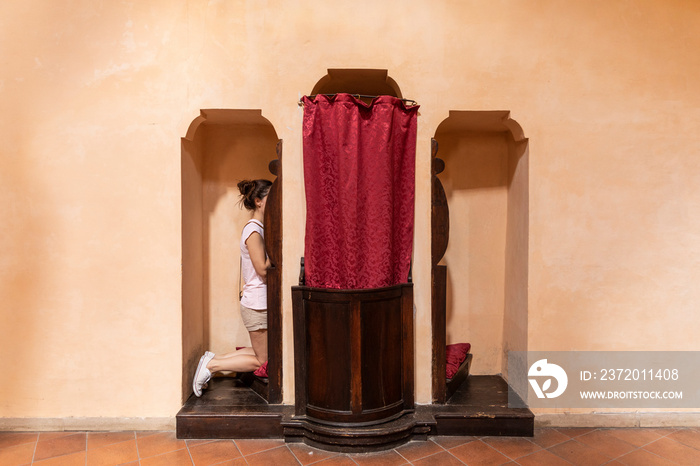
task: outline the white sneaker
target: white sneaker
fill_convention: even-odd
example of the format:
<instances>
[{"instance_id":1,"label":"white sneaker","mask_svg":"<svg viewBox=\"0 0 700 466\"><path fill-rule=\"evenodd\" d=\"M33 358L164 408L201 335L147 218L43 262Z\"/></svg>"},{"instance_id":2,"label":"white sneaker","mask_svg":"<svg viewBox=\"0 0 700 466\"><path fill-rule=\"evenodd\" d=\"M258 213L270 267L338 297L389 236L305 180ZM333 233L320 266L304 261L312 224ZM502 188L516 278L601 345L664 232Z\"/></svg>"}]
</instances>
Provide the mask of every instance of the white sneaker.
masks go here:
<instances>
[{"instance_id":1,"label":"white sneaker","mask_svg":"<svg viewBox=\"0 0 700 466\"><path fill-rule=\"evenodd\" d=\"M206 356L210 359L215 357L215 355L214 353L209 351L205 351L205 356ZM202 385L201 391L207 388L208 388L208 381ZM211 377L210 375L210 377L209 380Z\"/></svg>"},{"instance_id":2,"label":"white sneaker","mask_svg":"<svg viewBox=\"0 0 700 466\"><path fill-rule=\"evenodd\" d=\"M211 373L207 367L208 362L215 356L214 353L207 351L200 359L198 366L193 379L193 390L196 396L199 397L202 395L202 388L211 378Z\"/></svg>"}]
</instances>

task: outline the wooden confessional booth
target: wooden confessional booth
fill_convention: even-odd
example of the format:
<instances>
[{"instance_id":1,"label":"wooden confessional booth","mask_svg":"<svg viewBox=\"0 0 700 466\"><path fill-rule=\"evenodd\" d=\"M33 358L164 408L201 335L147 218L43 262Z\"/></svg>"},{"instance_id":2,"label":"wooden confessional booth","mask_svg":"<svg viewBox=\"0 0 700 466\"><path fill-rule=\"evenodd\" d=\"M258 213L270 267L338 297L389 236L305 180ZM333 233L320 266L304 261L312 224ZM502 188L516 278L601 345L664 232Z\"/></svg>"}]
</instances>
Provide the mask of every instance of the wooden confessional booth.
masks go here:
<instances>
[{"instance_id":1,"label":"wooden confessional booth","mask_svg":"<svg viewBox=\"0 0 700 466\"><path fill-rule=\"evenodd\" d=\"M305 165L307 213L305 258L301 258L300 283L291 290L293 319L295 399L293 406L281 404L282 354L281 337L282 193L281 140L277 147L277 159L270 163L270 172L277 176L266 207L266 246L274 267L268 277L270 357L269 376L265 380L247 373L232 379L213 379L202 398L190 397L177 417L177 438L283 438L289 442L302 442L324 449L350 452L388 449L411 440L425 440L432 435L533 435L534 415L526 408L508 407L508 384L499 376L469 376L471 353L462 356L450 377L446 377L446 300L447 267L439 264L447 248L449 236L449 211L444 190L438 176L445 169L445 163L437 157L438 145L433 139L431 163L431 243L432 355L432 404L416 405L414 401L414 311L409 249L407 265L395 282L385 286L367 287L319 286L331 273L320 267L325 261L356 262L344 253L314 257L308 246L318 240L313 234L318 225L314 204L332 205L335 199L318 200L319 191L308 187L320 185ZM345 94L346 102L362 106L361 98ZM411 238L412 243L413 188L410 184ZM415 132L412 150L410 157L415 159ZM322 100L331 101L338 97L334 94ZM408 177L416 179L412 170Z\"/></svg>"},{"instance_id":2,"label":"wooden confessional booth","mask_svg":"<svg viewBox=\"0 0 700 466\"><path fill-rule=\"evenodd\" d=\"M295 361L295 415L284 424L287 439L340 450L365 449L392 445L430 431L430 426L417 419L414 413L414 370L413 285L410 281L410 260L413 237L413 203L417 106L408 108L399 98L385 96L375 97L368 103L348 94L304 96L304 160L307 201L306 264L302 263L300 285L292 288ZM356 270L381 267L383 262L396 271ZM393 238L407 244L391 244ZM376 282L383 286L366 286ZM402 124L391 124L401 118ZM402 238L401 231L410 233Z\"/></svg>"}]
</instances>

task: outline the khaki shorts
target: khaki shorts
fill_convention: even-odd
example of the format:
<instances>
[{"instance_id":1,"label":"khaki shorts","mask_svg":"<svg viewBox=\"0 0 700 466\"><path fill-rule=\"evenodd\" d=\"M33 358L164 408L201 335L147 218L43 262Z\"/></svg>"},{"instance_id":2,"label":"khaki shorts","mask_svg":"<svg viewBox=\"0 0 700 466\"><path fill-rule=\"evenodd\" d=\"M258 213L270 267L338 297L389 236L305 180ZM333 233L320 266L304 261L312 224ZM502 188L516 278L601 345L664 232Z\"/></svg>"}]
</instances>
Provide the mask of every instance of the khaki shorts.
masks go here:
<instances>
[{"instance_id":1,"label":"khaki shorts","mask_svg":"<svg viewBox=\"0 0 700 466\"><path fill-rule=\"evenodd\" d=\"M251 332L259 330L263 330L267 329L267 310L254 310L246 307L242 305L240 305L241 316L244 324L248 331Z\"/></svg>"}]
</instances>

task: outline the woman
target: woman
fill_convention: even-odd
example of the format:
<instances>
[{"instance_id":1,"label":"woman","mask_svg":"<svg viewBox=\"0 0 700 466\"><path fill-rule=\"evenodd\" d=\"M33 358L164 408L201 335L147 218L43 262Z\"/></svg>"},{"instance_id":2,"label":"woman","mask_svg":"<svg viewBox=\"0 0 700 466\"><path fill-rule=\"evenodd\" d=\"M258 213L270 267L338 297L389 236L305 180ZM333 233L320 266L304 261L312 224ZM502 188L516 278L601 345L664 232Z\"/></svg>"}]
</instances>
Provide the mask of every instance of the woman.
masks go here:
<instances>
[{"instance_id":1,"label":"woman","mask_svg":"<svg viewBox=\"0 0 700 466\"><path fill-rule=\"evenodd\" d=\"M263 222L267 198L272 182L260 178L259 180L245 180L238 183L242 205L252 213L252 218L244 227L240 242L241 258L241 274L244 284L240 300L241 317L250 335L252 347L246 347L230 353L219 355L207 351L200 359L193 381L193 389L196 396L201 396L203 387L211 378L212 373L221 371L248 372L257 370L267 359L267 295L266 276L270 263L265 251Z\"/></svg>"}]
</instances>

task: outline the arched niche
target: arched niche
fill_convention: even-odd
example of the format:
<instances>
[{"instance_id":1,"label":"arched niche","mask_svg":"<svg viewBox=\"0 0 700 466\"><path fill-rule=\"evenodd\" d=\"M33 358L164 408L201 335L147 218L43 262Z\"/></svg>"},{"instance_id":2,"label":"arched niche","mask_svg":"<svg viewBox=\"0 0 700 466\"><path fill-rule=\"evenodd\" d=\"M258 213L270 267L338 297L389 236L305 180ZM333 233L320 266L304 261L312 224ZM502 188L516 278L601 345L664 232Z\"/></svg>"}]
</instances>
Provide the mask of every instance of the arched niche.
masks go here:
<instances>
[{"instance_id":1,"label":"arched niche","mask_svg":"<svg viewBox=\"0 0 700 466\"><path fill-rule=\"evenodd\" d=\"M308 95L313 96L320 94L324 94L328 95L342 93L364 96L371 96L388 95L402 99L401 90L396 81L388 75L388 70L384 69L327 69L327 74L318 80ZM300 286L304 283L303 274L303 264L301 267ZM364 102L368 103L372 100L366 97L361 97Z\"/></svg>"},{"instance_id":2,"label":"arched niche","mask_svg":"<svg viewBox=\"0 0 700 466\"><path fill-rule=\"evenodd\" d=\"M528 143L519 124L511 119L508 111L451 111L448 117L437 128L433 142L433 277L443 275L443 289L433 287L433 327L434 343L433 400L445 402L444 362L444 344L467 342L472 343L473 374L507 374L508 351L523 351L527 350L528 213Z\"/></svg>"},{"instance_id":3,"label":"arched niche","mask_svg":"<svg viewBox=\"0 0 700 466\"><path fill-rule=\"evenodd\" d=\"M249 336L240 318L238 295L239 291L240 260L239 239L241 229L251 215L239 206L238 180L254 178L266 178L274 181L266 207L266 244L275 268L271 272L273 282L281 270L281 201L280 178L275 179L275 175L280 175L281 144L271 123L263 117L261 110L239 110L214 109L202 110L200 116L194 119L181 145L182 207L182 282L183 402L192 394L192 377L200 356L206 349L216 353L233 351L235 346L250 346ZM269 350L269 383L262 391L270 402L281 402L281 331L279 301L280 285L270 285L268 290Z\"/></svg>"},{"instance_id":4,"label":"arched niche","mask_svg":"<svg viewBox=\"0 0 700 466\"><path fill-rule=\"evenodd\" d=\"M344 93L366 95L387 95L402 98L401 92L399 86L392 78L388 76L388 71L383 69L328 69L328 74L319 80L313 88L310 95Z\"/></svg>"}]
</instances>

